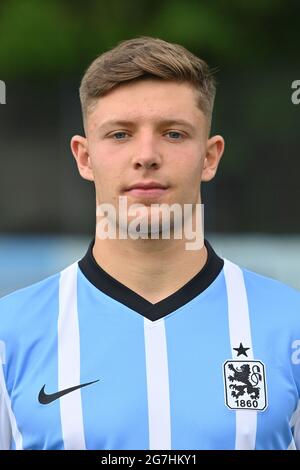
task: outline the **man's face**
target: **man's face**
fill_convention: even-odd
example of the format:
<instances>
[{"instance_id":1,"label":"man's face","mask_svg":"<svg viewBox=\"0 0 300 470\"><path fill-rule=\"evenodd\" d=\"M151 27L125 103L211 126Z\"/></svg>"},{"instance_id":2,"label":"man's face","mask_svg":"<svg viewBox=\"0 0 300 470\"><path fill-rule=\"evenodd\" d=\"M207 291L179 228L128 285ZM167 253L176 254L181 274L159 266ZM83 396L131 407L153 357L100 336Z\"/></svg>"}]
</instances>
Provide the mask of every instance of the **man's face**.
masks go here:
<instances>
[{"instance_id":1,"label":"man's face","mask_svg":"<svg viewBox=\"0 0 300 470\"><path fill-rule=\"evenodd\" d=\"M188 84L153 80L149 79L120 86L99 99L86 120L86 138L73 137L72 148L82 176L95 182L97 204L110 203L118 210L119 196L127 196L128 206L134 203L140 203L147 206L165 203L170 205L176 203L182 204L200 202L200 179L209 179L213 176L203 174L203 166L207 160L208 142L208 126L207 119L197 105L198 92Z\"/></svg>"}]
</instances>

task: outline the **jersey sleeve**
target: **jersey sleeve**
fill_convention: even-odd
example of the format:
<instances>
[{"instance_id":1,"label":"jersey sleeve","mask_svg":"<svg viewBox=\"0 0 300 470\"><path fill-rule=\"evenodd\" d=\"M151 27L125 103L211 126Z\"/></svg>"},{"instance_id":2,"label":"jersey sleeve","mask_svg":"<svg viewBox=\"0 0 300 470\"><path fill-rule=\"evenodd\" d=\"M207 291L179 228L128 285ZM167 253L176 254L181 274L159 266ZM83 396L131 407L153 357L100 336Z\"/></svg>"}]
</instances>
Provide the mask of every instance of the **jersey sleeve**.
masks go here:
<instances>
[{"instance_id":1,"label":"jersey sleeve","mask_svg":"<svg viewBox=\"0 0 300 470\"><path fill-rule=\"evenodd\" d=\"M295 445L297 450L300 450L300 413L298 413L298 419L296 421L294 429L294 437Z\"/></svg>"},{"instance_id":2,"label":"jersey sleeve","mask_svg":"<svg viewBox=\"0 0 300 470\"><path fill-rule=\"evenodd\" d=\"M293 439L294 445L293 449L300 450L300 399L299 399L297 408L292 417L290 421L290 425L293 433Z\"/></svg>"},{"instance_id":3,"label":"jersey sleeve","mask_svg":"<svg viewBox=\"0 0 300 470\"><path fill-rule=\"evenodd\" d=\"M298 306L296 309L297 314L296 319L293 326L293 338L291 342L291 355L290 355L292 367L292 372L294 381L297 388L298 396L298 401L296 409L292 416L291 421L291 426L296 449L300 451L300 326L300 295L299 300Z\"/></svg>"},{"instance_id":4,"label":"jersey sleeve","mask_svg":"<svg viewBox=\"0 0 300 470\"><path fill-rule=\"evenodd\" d=\"M5 363L5 345L3 341L0 341L0 450L8 450L11 448L12 436L12 431L7 404L7 392L4 374L3 366Z\"/></svg>"},{"instance_id":5,"label":"jersey sleeve","mask_svg":"<svg viewBox=\"0 0 300 470\"><path fill-rule=\"evenodd\" d=\"M12 433L11 424L7 407L6 398L6 389L4 380L3 369L1 361L0 362L0 450L9 450L11 447L12 437Z\"/></svg>"}]
</instances>

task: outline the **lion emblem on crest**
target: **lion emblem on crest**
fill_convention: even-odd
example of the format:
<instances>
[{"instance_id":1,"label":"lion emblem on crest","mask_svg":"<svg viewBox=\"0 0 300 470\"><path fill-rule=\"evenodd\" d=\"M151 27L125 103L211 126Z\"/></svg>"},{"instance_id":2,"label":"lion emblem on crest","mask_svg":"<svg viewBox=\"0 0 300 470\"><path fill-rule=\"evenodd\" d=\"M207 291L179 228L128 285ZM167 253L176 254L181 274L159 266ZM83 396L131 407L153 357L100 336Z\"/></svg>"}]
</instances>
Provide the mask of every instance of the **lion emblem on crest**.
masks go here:
<instances>
[{"instance_id":1,"label":"lion emblem on crest","mask_svg":"<svg viewBox=\"0 0 300 470\"><path fill-rule=\"evenodd\" d=\"M258 399L260 394L260 389L257 385L262 379L261 371L258 365L253 366L251 371L249 364L245 363L240 366L235 368L233 364L228 364L228 369L232 371L233 375L228 375L228 380L231 382L239 382L239 385L235 384L230 384L229 387L232 391L231 394L234 398L238 398L242 396L246 393L253 399Z\"/></svg>"}]
</instances>

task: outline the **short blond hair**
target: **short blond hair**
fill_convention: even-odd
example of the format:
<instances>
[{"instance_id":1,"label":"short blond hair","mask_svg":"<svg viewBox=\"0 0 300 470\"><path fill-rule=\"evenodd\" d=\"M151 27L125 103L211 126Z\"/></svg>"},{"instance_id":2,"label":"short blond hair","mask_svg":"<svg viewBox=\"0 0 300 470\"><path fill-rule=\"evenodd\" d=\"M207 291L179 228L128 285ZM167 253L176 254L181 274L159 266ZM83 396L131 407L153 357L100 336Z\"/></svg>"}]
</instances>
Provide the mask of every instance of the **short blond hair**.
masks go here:
<instances>
[{"instance_id":1,"label":"short blond hair","mask_svg":"<svg viewBox=\"0 0 300 470\"><path fill-rule=\"evenodd\" d=\"M114 48L98 56L87 69L82 79L80 87L80 98L84 121L90 110L99 98L118 86L125 83L148 78L179 82L185 82L191 84L199 93L199 101L198 105L210 122L211 118L215 94L215 80L206 62L196 56L179 44L173 44L157 38L147 37L140 37L122 42Z\"/></svg>"}]
</instances>

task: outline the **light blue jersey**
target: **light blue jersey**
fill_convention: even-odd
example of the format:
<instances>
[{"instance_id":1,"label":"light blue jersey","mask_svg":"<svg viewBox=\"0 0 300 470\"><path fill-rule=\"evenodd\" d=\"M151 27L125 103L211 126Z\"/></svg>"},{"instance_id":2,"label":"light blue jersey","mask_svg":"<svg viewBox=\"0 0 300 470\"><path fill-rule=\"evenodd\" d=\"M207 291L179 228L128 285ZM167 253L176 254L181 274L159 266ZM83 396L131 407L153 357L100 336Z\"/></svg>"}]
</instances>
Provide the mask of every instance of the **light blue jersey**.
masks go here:
<instances>
[{"instance_id":1,"label":"light blue jersey","mask_svg":"<svg viewBox=\"0 0 300 470\"><path fill-rule=\"evenodd\" d=\"M50 278L0 299L0 449L165 449L300 449L300 294L287 286L243 269L228 261L220 259L207 242L208 260L204 268L180 290L155 305L150 303L108 275L96 263L92 254L92 244L83 259Z\"/></svg>"}]
</instances>

